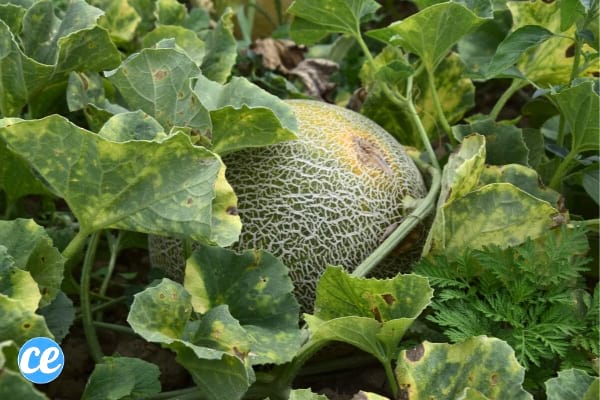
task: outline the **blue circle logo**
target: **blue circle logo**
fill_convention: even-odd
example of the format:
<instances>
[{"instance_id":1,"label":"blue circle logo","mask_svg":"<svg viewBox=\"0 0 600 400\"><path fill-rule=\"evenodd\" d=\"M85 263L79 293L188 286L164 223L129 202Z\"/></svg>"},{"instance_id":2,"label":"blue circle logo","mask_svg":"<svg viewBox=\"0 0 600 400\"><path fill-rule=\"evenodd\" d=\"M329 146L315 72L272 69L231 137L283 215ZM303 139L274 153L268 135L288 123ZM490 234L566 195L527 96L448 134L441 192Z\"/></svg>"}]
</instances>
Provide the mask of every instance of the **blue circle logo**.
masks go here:
<instances>
[{"instance_id":1,"label":"blue circle logo","mask_svg":"<svg viewBox=\"0 0 600 400\"><path fill-rule=\"evenodd\" d=\"M27 341L21 348L18 355L18 364L21 374L28 380L37 384L43 384L48 383L56 379L60 374L64 366L64 355L60 346L52 339L45 337L37 337Z\"/></svg>"}]
</instances>

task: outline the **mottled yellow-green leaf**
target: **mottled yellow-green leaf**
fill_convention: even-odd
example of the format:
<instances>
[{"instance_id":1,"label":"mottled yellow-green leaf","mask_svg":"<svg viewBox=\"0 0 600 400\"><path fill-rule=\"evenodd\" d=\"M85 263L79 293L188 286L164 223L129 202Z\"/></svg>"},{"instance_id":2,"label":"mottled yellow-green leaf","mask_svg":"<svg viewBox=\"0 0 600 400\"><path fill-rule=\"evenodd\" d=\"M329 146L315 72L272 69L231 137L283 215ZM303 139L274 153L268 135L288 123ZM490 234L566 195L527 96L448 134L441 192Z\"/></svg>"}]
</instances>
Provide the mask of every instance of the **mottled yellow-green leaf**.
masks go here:
<instances>
[{"instance_id":1,"label":"mottled yellow-green leaf","mask_svg":"<svg viewBox=\"0 0 600 400\"><path fill-rule=\"evenodd\" d=\"M158 0L156 3L156 9L155 13L158 23L162 25L182 25L187 17L187 10L184 4L181 3L176 0Z\"/></svg>"},{"instance_id":2,"label":"mottled yellow-green leaf","mask_svg":"<svg viewBox=\"0 0 600 400\"><path fill-rule=\"evenodd\" d=\"M237 207L236 203L226 205L222 201L235 199L231 189L224 179L223 164L215 154L203 148L193 146L186 134L176 134L161 142L136 140L119 143L107 140L98 135L78 127L62 117L54 115L40 120L23 121L0 129L0 138L9 144L10 149L28 160L37 173L44 178L56 193L64 198L86 233L109 227L164 235L187 236L196 240L212 242L227 246L237 240L241 227L238 216L226 211ZM218 208L213 211L213 200ZM213 225L218 226L213 232Z\"/></svg>"},{"instance_id":3,"label":"mottled yellow-green leaf","mask_svg":"<svg viewBox=\"0 0 600 400\"><path fill-rule=\"evenodd\" d=\"M236 329L241 330L240 336L247 336L250 349L249 359L252 364L279 363L290 361L300 347L301 339L298 323L299 306L292 293L293 285L285 267L280 260L263 251L247 251L240 254L221 248L201 245L187 261L184 283L186 288L192 296L191 300L196 312L206 313L222 304L227 304L231 318L239 322ZM238 351L243 351L238 345Z\"/></svg>"},{"instance_id":4,"label":"mottled yellow-green leaf","mask_svg":"<svg viewBox=\"0 0 600 400\"><path fill-rule=\"evenodd\" d=\"M32 220L17 219L9 221L0 221L0 244L6 248L6 253L14 262L14 267L28 271L39 287L32 295L38 300L30 299L31 303L38 302L41 307L50 303L59 291L63 278L64 259L60 253L53 245L45 230ZM29 308L33 312L37 307ZM42 298L37 297L41 291Z\"/></svg>"},{"instance_id":5,"label":"mottled yellow-green leaf","mask_svg":"<svg viewBox=\"0 0 600 400\"><path fill-rule=\"evenodd\" d=\"M341 341L357 347L383 361L388 360L393 356L399 342L408 328L430 302L432 291L426 279L416 275L399 275L391 279L358 278L352 277L340 268L328 267L318 282L314 315L304 314L311 333L311 341L325 343L331 341Z\"/></svg>"},{"instance_id":6,"label":"mottled yellow-green leaf","mask_svg":"<svg viewBox=\"0 0 600 400\"><path fill-rule=\"evenodd\" d=\"M148 140L161 141L167 138L163 128L155 119L142 111L139 110L134 112L126 112L117 114L111 117L102 127L98 133L98 135L115 142L124 142L130 140Z\"/></svg>"},{"instance_id":7,"label":"mottled yellow-green leaf","mask_svg":"<svg viewBox=\"0 0 600 400\"><path fill-rule=\"evenodd\" d=\"M574 57L567 57L567 51L573 44L573 40L567 37L574 37L575 26L565 31L561 31L561 23L560 2L556 1L547 3L541 0L534 1L508 1L507 5L513 17L513 31L527 25L538 25L543 27L556 35L540 45L525 52L516 65L524 76L539 85L545 86L569 82ZM583 74L589 76L598 71L598 63L594 67L589 69Z\"/></svg>"},{"instance_id":8,"label":"mottled yellow-green leaf","mask_svg":"<svg viewBox=\"0 0 600 400\"><path fill-rule=\"evenodd\" d=\"M547 202L553 207L559 211L562 207L562 196L557 192L545 186L541 183L541 179L535 170L518 164L509 164L501 166L486 166L480 177L480 185L486 185L492 183L499 183L503 182L510 183L522 190L539 199Z\"/></svg>"},{"instance_id":9,"label":"mottled yellow-green leaf","mask_svg":"<svg viewBox=\"0 0 600 400\"><path fill-rule=\"evenodd\" d=\"M452 154L443 170L440 193L437 204L436 215L428 236L423 252L424 255L428 254L432 249L446 242L445 217L443 210L444 205L448 204L474 190L479 185L479 178L484 168L486 153L486 141L484 136L476 134L464 138L458 151Z\"/></svg>"},{"instance_id":10,"label":"mottled yellow-green leaf","mask_svg":"<svg viewBox=\"0 0 600 400\"><path fill-rule=\"evenodd\" d=\"M525 370L516 360L513 349L505 342L498 339L478 336L461 343L453 344L423 342L412 349L400 352L396 374L400 388L400 398L408 398L412 400L442 400L463 398L468 399L481 399L483 395L491 399L529 400L534 398L522 388ZM473 397L463 397L467 388L475 389L478 393L466 394Z\"/></svg>"},{"instance_id":11,"label":"mottled yellow-green leaf","mask_svg":"<svg viewBox=\"0 0 600 400\"><path fill-rule=\"evenodd\" d=\"M211 128L210 118L207 112L191 89L191 79L197 77L201 72L194 62L182 51L171 48L154 48L144 50L131 56L120 65L118 69L107 74L109 79L117 88L131 110L140 109L153 117L168 131L174 126L187 126L200 132Z\"/></svg>"},{"instance_id":12,"label":"mottled yellow-green leaf","mask_svg":"<svg viewBox=\"0 0 600 400\"><path fill-rule=\"evenodd\" d=\"M313 393L310 389L295 389L290 392L289 399L287 400L329 400L326 396L318 394Z\"/></svg>"},{"instance_id":13,"label":"mottled yellow-green leaf","mask_svg":"<svg viewBox=\"0 0 600 400\"><path fill-rule=\"evenodd\" d=\"M31 338L42 336L53 338L52 334L47 327L44 318L37 314L21 301L17 299L12 299L5 295L0 293L0 341L8 340L12 340L21 345Z\"/></svg>"},{"instance_id":14,"label":"mottled yellow-green leaf","mask_svg":"<svg viewBox=\"0 0 600 400\"><path fill-rule=\"evenodd\" d=\"M434 242L432 248L451 254L460 254L466 248L478 249L488 245L497 245L501 247L515 246L522 243L528 238L535 239L556 225L554 217L558 216L558 211L547 202L534 197L526 192L509 183L492 183L484 186L443 206L442 211L444 215L444 243Z\"/></svg>"},{"instance_id":15,"label":"mottled yellow-green leaf","mask_svg":"<svg viewBox=\"0 0 600 400\"><path fill-rule=\"evenodd\" d=\"M93 0L89 2L95 6L100 8L105 11L105 15L100 19L99 24L110 32L111 37L115 43L127 45L134 40L136 32L142 19L135 9L130 4L128 0Z\"/></svg>"},{"instance_id":16,"label":"mottled yellow-green leaf","mask_svg":"<svg viewBox=\"0 0 600 400\"><path fill-rule=\"evenodd\" d=\"M230 331L233 327L239 331L239 325L235 325L236 321L228 315L226 306L217 309L210 315L192 319L193 308L190 294L179 284L164 278L159 284L135 295L127 320L137 334L149 341L159 343L177 353L177 361L187 369L208 400L220 400L224 398L236 400L241 398L255 378L248 361L248 355L246 351L247 338L232 335ZM239 351L228 353L221 349L231 347L231 341L241 342L243 346ZM223 333L228 337L219 339L219 332Z\"/></svg>"},{"instance_id":17,"label":"mottled yellow-green leaf","mask_svg":"<svg viewBox=\"0 0 600 400\"><path fill-rule=\"evenodd\" d=\"M14 265L14 259L9 255L6 247L0 244L0 294L3 294L12 299L19 301L27 309L31 311L36 311L39 303L42 298L38 288L37 284L29 272L19 268Z\"/></svg>"}]
</instances>

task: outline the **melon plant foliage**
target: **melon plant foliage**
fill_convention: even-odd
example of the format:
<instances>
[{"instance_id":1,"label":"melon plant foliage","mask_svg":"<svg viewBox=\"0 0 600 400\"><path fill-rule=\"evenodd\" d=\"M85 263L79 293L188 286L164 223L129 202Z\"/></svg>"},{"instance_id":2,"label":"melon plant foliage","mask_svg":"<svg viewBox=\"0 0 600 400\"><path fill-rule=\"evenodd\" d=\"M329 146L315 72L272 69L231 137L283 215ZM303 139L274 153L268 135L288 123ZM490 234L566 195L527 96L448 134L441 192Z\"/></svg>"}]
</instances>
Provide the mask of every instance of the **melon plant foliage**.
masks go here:
<instances>
[{"instance_id":1,"label":"melon plant foliage","mask_svg":"<svg viewBox=\"0 0 600 400\"><path fill-rule=\"evenodd\" d=\"M268 68L251 44L254 8L243 3L163 0L9 0L0 3L0 375L0 398L44 399L62 395L69 381L64 375L49 386L35 386L20 374L17 363L18 348L31 337L47 336L63 344L86 338L89 376L75 398L110 399L323 399L327 396L302 386L298 376L341 365L314 362L316 352L337 341L370 355L387 381L385 388L360 390L356 399L597 399L599 350L598 237L600 113L598 1L415 0L400 10L371 0L295 0L274 24L274 36L304 45L315 66L338 64L332 78L314 68L299 81L287 68ZM226 248L237 242L242 228L235 190L225 176L227 156L242 150L295 140L300 126L286 98L305 98L306 75L330 102L350 107L382 126L406 147L430 185L426 198L405 200L411 213L351 275L342 265L326 267L316 285L315 309L301 316L288 266L261 248L238 253ZM187 258L182 283L170 280L144 262L147 234L181 238ZM111 330L164 350L185 370L186 383L175 387L165 377L165 366L139 354L119 354L98 331ZM411 268L385 280L363 276L420 223L422 254ZM360 367L361 357L348 356L342 368Z\"/></svg>"}]
</instances>

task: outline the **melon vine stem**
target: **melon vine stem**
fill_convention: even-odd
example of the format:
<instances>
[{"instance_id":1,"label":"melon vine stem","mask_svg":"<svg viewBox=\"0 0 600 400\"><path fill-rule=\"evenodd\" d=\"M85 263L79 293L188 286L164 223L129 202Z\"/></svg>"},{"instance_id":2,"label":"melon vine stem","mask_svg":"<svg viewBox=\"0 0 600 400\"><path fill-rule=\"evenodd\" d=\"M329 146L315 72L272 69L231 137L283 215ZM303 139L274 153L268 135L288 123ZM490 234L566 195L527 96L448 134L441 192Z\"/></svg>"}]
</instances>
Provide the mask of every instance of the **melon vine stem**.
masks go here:
<instances>
[{"instance_id":1,"label":"melon vine stem","mask_svg":"<svg viewBox=\"0 0 600 400\"><path fill-rule=\"evenodd\" d=\"M439 170L429 165L421 165L421 167L426 169L432 178L431 186L426 197L421 200L417 208L410 214L405 219L391 235L368 257L352 272L352 276L359 277L364 277L384 258L395 248L399 245L402 240L434 209L441 183L441 174Z\"/></svg>"},{"instance_id":2,"label":"melon vine stem","mask_svg":"<svg viewBox=\"0 0 600 400\"><path fill-rule=\"evenodd\" d=\"M92 269L96 251L98 245L101 231L97 231L92 234L85 256L81 276L80 291L81 313L84 332L91 356L97 364L103 357L102 351L98 340L93 322L90 300L90 282Z\"/></svg>"},{"instance_id":3,"label":"melon vine stem","mask_svg":"<svg viewBox=\"0 0 600 400\"><path fill-rule=\"evenodd\" d=\"M433 68L427 66L425 67L427 74L428 80L431 90L434 103L438 116L438 120L441 124L442 128L448 137L452 146L456 146L457 142L453 135L452 130L446 117L440 100L435 81L435 78L433 74Z\"/></svg>"},{"instance_id":4,"label":"melon vine stem","mask_svg":"<svg viewBox=\"0 0 600 400\"><path fill-rule=\"evenodd\" d=\"M501 111L504 107L510 98L518 91L522 88L527 85L527 82L520 79L513 79L510 85L504 92L493 107L489 115L492 120L496 121Z\"/></svg>"}]
</instances>

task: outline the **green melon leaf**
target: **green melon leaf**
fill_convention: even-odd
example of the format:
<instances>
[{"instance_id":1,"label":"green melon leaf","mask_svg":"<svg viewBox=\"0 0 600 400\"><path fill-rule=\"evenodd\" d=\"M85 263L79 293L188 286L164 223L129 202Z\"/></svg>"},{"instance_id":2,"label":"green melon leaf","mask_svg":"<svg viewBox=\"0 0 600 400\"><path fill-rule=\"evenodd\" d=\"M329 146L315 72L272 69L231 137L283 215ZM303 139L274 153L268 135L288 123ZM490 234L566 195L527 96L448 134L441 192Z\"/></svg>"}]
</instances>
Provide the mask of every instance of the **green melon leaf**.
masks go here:
<instances>
[{"instance_id":1,"label":"green melon leaf","mask_svg":"<svg viewBox=\"0 0 600 400\"><path fill-rule=\"evenodd\" d=\"M14 266L29 272L37 284L42 295L41 299L37 299L41 307L51 303L59 291L63 279L64 259L60 253L53 245L45 230L32 220L18 219L9 221L0 221L0 242L6 249L6 254L10 255L14 261ZM29 309L34 312L37 306Z\"/></svg>"},{"instance_id":2,"label":"green melon leaf","mask_svg":"<svg viewBox=\"0 0 600 400\"><path fill-rule=\"evenodd\" d=\"M89 3L105 11L104 17L99 21L99 25L103 27L109 31L112 39L115 43L126 46L134 40L138 28L142 19L138 13L128 0L93 0Z\"/></svg>"},{"instance_id":3,"label":"green melon leaf","mask_svg":"<svg viewBox=\"0 0 600 400\"><path fill-rule=\"evenodd\" d=\"M563 32L561 30L561 14L559 10L562 1L547 3L543 1L524 2L518 1L508 1L507 5L511 12L513 21L513 31L525 26L532 25L542 26L555 35L545 41L541 44L527 50L519 59L517 63L518 68L526 78L534 82L539 86L546 87L551 85L562 84L569 82L573 61L572 57L567 57L567 50L572 46L575 33L574 26ZM598 64L594 63L582 75L592 77L594 72L598 71Z\"/></svg>"},{"instance_id":4,"label":"green melon leaf","mask_svg":"<svg viewBox=\"0 0 600 400\"><path fill-rule=\"evenodd\" d=\"M419 56L428 70L433 70L446 55L454 44L464 36L473 31L487 19L480 17L464 6L454 2L446 2L428 7L400 21L396 22L385 28L368 31L367 35L393 45L400 45L411 52Z\"/></svg>"},{"instance_id":5,"label":"green melon leaf","mask_svg":"<svg viewBox=\"0 0 600 400\"><path fill-rule=\"evenodd\" d=\"M189 29L179 26L161 25L149 33L143 38L142 45L144 47L152 47L162 40L171 38L175 40L175 42L197 66L200 66L205 55L205 43L199 38L195 32Z\"/></svg>"},{"instance_id":6,"label":"green melon leaf","mask_svg":"<svg viewBox=\"0 0 600 400\"><path fill-rule=\"evenodd\" d=\"M393 357L399 343L407 329L428 305L433 293L426 278L415 275L399 275L394 278L385 280L358 278L351 277L340 268L328 267L318 282L314 315L304 314L311 333L311 342L341 341L352 345L371 354L384 363Z\"/></svg>"},{"instance_id":7,"label":"green melon leaf","mask_svg":"<svg viewBox=\"0 0 600 400\"><path fill-rule=\"evenodd\" d=\"M162 25L182 25L187 17L187 10L184 4L179 3L177 0L158 0L156 3L156 11L155 11L157 22Z\"/></svg>"},{"instance_id":8,"label":"green melon leaf","mask_svg":"<svg viewBox=\"0 0 600 400\"><path fill-rule=\"evenodd\" d=\"M549 379L545 383L547 399L550 400L560 400L583 399L593 382L598 381L598 377L592 377L582 370L574 369L565 370L559 371L557 377Z\"/></svg>"},{"instance_id":9,"label":"green melon leaf","mask_svg":"<svg viewBox=\"0 0 600 400\"><path fill-rule=\"evenodd\" d=\"M207 332L216 333L213 329L222 328L224 325L214 324L214 319L210 315L204 323L205 316L200 320L190 321L193 311L191 295L179 284L164 278L157 286L151 287L135 295L127 320L136 333L148 341L159 343L177 353L177 361L189 371L197 385L203 390L208 400L231 399L240 399L254 380L254 374L248 362L248 355L242 351L231 354L204 345L214 343L214 338L202 334Z\"/></svg>"},{"instance_id":10,"label":"green melon leaf","mask_svg":"<svg viewBox=\"0 0 600 400\"><path fill-rule=\"evenodd\" d=\"M33 174L28 164L24 160L8 150L4 142L0 142L0 170L0 189L4 191L8 205L12 205L20 198L27 195L49 195L49 191ZM4 126L8 119L1 119L0 126Z\"/></svg>"},{"instance_id":11,"label":"green melon leaf","mask_svg":"<svg viewBox=\"0 0 600 400\"><path fill-rule=\"evenodd\" d=\"M220 154L224 154L250 147L259 147L297 138L294 133L298 129L296 119L290 106L279 99L243 78L235 77L227 84L221 85L204 77L200 76L195 84L194 91L205 108L209 110L213 125L212 130L212 138L213 150Z\"/></svg>"},{"instance_id":12,"label":"green melon leaf","mask_svg":"<svg viewBox=\"0 0 600 400\"><path fill-rule=\"evenodd\" d=\"M39 336L53 337L46 324L44 318L36 313L20 300L12 299L5 295L0 293L0 341L9 340L13 340L20 346L30 339Z\"/></svg>"},{"instance_id":13,"label":"green melon leaf","mask_svg":"<svg viewBox=\"0 0 600 400\"><path fill-rule=\"evenodd\" d=\"M5 399L16 399L47 400L48 398L41 392L36 389L32 383L24 378L19 371L17 364L17 360L19 348L12 340L0 341L0 371L3 371L0 374L0 398Z\"/></svg>"},{"instance_id":14,"label":"green melon leaf","mask_svg":"<svg viewBox=\"0 0 600 400\"><path fill-rule=\"evenodd\" d=\"M467 399L533 399L533 397L522 388L525 370L516 360L513 349L505 342L498 339L478 336L456 344L435 343L425 342L410 350L404 350L400 352L396 374L400 388L400 397L415 400L439 400L456 398ZM472 392L465 392L468 388L476 390Z\"/></svg>"},{"instance_id":15,"label":"green melon leaf","mask_svg":"<svg viewBox=\"0 0 600 400\"><path fill-rule=\"evenodd\" d=\"M155 119L142 111L139 110L134 112L126 112L117 114L110 118L102 127L97 134L111 141L118 142L124 142L130 140L138 140L161 141L167 138L163 128Z\"/></svg>"},{"instance_id":16,"label":"green melon leaf","mask_svg":"<svg viewBox=\"0 0 600 400\"><path fill-rule=\"evenodd\" d=\"M581 180L581 184L584 189L589 196L596 202L596 204L600 205L600 195L599 191L600 185L600 165L596 164L594 168L585 171L582 176Z\"/></svg>"},{"instance_id":17,"label":"green melon leaf","mask_svg":"<svg viewBox=\"0 0 600 400\"><path fill-rule=\"evenodd\" d=\"M488 20L481 25L473 32L461 38L457 44L457 50L461 57L467 68L467 76L480 79L484 79L484 69L491 61L494 56L499 45L505 38L510 30L512 23L510 12L507 10L496 10L493 15L493 19Z\"/></svg>"},{"instance_id":18,"label":"green melon leaf","mask_svg":"<svg viewBox=\"0 0 600 400\"><path fill-rule=\"evenodd\" d=\"M484 73L487 79L489 79L498 75L515 64L522 54L529 49L539 45L543 43L547 40L553 37L553 33L538 25L526 25L510 33L499 45L495 54L491 60L490 64L486 66Z\"/></svg>"},{"instance_id":19,"label":"green melon leaf","mask_svg":"<svg viewBox=\"0 0 600 400\"><path fill-rule=\"evenodd\" d=\"M0 4L0 20L4 21L14 35L20 35L22 28L22 22L27 9L17 4L5 3L7 4Z\"/></svg>"},{"instance_id":20,"label":"green melon leaf","mask_svg":"<svg viewBox=\"0 0 600 400\"><path fill-rule=\"evenodd\" d=\"M234 13L231 9L227 9L221 16L215 28L208 33L204 39L206 46L206 52L201 66L202 72L206 77L221 84L226 82L227 78L229 77L237 59L237 42L233 34L233 20Z\"/></svg>"},{"instance_id":21,"label":"green melon leaf","mask_svg":"<svg viewBox=\"0 0 600 400\"><path fill-rule=\"evenodd\" d=\"M561 113L569 124L572 138L571 148L571 152L596 151L600 150L600 143L598 139L600 136L600 107L599 96L597 92L594 88L594 83L589 80L578 85L564 90L551 96L556 102Z\"/></svg>"},{"instance_id":22,"label":"green melon leaf","mask_svg":"<svg viewBox=\"0 0 600 400\"><path fill-rule=\"evenodd\" d=\"M21 269L14 265L14 259L9 255L6 247L0 244L0 293L14 300L20 301L23 306L28 310L35 311L38 307L41 297L37 284L29 272Z\"/></svg>"},{"instance_id":23,"label":"green melon leaf","mask_svg":"<svg viewBox=\"0 0 600 400\"><path fill-rule=\"evenodd\" d=\"M100 363L96 365L86 384L82 399L85 400L125 399L129 400L142 399L157 394L161 391L161 387L159 379L160 371L156 365L137 358L123 357L104 357Z\"/></svg>"},{"instance_id":24,"label":"green melon leaf","mask_svg":"<svg viewBox=\"0 0 600 400\"><path fill-rule=\"evenodd\" d=\"M73 2L66 11L64 20L60 20L54 16L52 2L44 0L36 3L24 15L22 39L13 35L6 24L0 21L0 66L3 71L1 82L4 89L0 98L0 113L5 116L17 116L26 104L30 102L30 110L33 116L40 114L49 107L55 107L54 101L64 93L60 88L69 72L76 70L99 71L116 67L120 61L120 56L107 31L97 25L96 21L103 12L81 1ZM18 41L23 41L24 53L20 48ZM49 90L52 85L58 85L57 90ZM44 96L38 96L44 90ZM89 57L90 52L96 56Z\"/></svg>"},{"instance_id":25,"label":"green melon leaf","mask_svg":"<svg viewBox=\"0 0 600 400\"><path fill-rule=\"evenodd\" d=\"M301 336L298 327L299 306L292 293L293 285L286 268L280 260L265 252L246 251L240 254L221 248L201 245L187 261L185 274L184 285L192 297L191 301L196 312L204 313L212 311L221 304L227 304L229 314L239 322L240 337L248 337L251 352L249 358L252 364L274 363L279 364L291 360L301 345Z\"/></svg>"},{"instance_id":26,"label":"green melon leaf","mask_svg":"<svg viewBox=\"0 0 600 400\"><path fill-rule=\"evenodd\" d=\"M43 316L49 329L54 336L55 340L59 343L66 337L69 332L69 330L75 319L75 310L72 301L67 297L65 293L61 291L58 294L50 304L38 310L37 313Z\"/></svg>"},{"instance_id":27,"label":"green melon leaf","mask_svg":"<svg viewBox=\"0 0 600 400\"><path fill-rule=\"evenodd\" d=\"M314 39L318 39L329 33L345 33L357 37L360 35L360 23L363 18L375 12L381 6L373 0L331 0L324 4L321 0L295 0L287 11L295 17L292 27L292 38L297 41L305 43L314 42ZM305 21L299 23L295 21Z\"/></svg>"},{"instance_id":28,"label":"green melon leaf","mask_svg":"<svg viewBox=\"0 0 600 400\"><path fill-rule=\"evenodd\" d=\"M41 120L25 121L0 129L0 138L7 142L12 150L28 160L32 166L48 183L57 194L64 198L81 225L81 230L88 233L99 229L112 228L175 236L188 236L196 240L213 242L226 246L237 240L241 227L239 217L227 211L236 205L235 196L224 176L224 166L217 156L205 149L193 146L185 134L177 134L160 143L144 141L111 142L93 133L78 127L62 117L54 115ZM70 146L64 147L65 140L69 142Z\"/></svg>"},{"instance_id":29,"label":"green melon leaf","mask_svg":"<svg viewBox=\"0 0 600 400\"><path fill-rule=\"evenodd\" d=\"M459 140L473 133L483 134L486 138L486 163L493 165L502 165L515 163L524 165L528 165L528 157L529 151L525 143L522 130L512 125L500 124L490 119L486 119L476 121L466 125L457 125L452 127L454 136Z\"/></svg>"},{"instance_id":30,"label":"green melon leaf","mask_svg":"<svg viewBox=\"0 0 600 400\"><path fill-rule=\"evenodd\" d=\"M168 131L174 126L186 126L201 132L211 128L209 114L192 91L190 79L198 76L200 71L194 62L182 51L170 48L160 48L158 49L144 49L140 52L134 54L124 61L119 68L106 74L110 81L116 86L130 109L139 109L154 117Z\"/></svg>"},{"instance_id":31,"label":"green melon leaf","mask_svg":"<svg viewBox=\"0 0 600 400\"><path fill-rule=\"evenodd\" d=\"M477 187L481 173L485 167L486 145L485 137L479 134L475 134L464 138L458 152L451 154L442 174L440 193L437 204L436 215L431 228L423 251L423 255L427 255L433 247L445 242L445 215L443 211L443 206L450 203L456 199L466 195Z\"/></svg>"},{"instance_id":32,"label":"green melon leaf","mask_svg":"<svg viewBox=\"0 0 600 400\"><path fill-rule=\"evenodd\" d=\"M556 225L554 218L559 214L558 210L545 201L536 198L512 184L508 183L492 183L484 186L443 206L442 211L444 215L444 231L445 243L435 243L434 247L449 254L459 254L466 247L476 249L495 244L503 248L520 244L529 238L536 238Z\"/></svg>"},{"instance_id":33,"label":"green melon leaf","mask_svg":"<svg viewBox=\"0 0 600 400\"><path fill-rule=\"evenodd\" d=\"M589 387L587 391L584 395L583 400L595 400L599 398L600 396L600 379L596 378Z\"/></svg>"},{"instance_id":34,"label":"green melon leaf","mask_svg":"<svg viewBox=\"0 0 600 400\"><path fill-rule=\"evenodd\" d=\"M589 2L578 0L561 0L559 5L560 7L560 15L561 19L560 28L561 31L565 31L569 29L577 20L585 15L587 7L584 4Z\"/></svg>"},{"instance_id":35,"label":"green melon leaf","mask_svg":"<svg viewBox=\"0 0 600 400\"><path fill-rule=\"evenodd\" d=\"M541 183L541 179L535 170L518 164L508 164L500 166L487 166L482 173L479 181L480 185L485 185L493 183L499 183L503 182L510 183L538 199L546 201L553 207L559 211L562 207L562 198L561 194L552 189L546 187Z\"/></svg>"}]
</instances>

